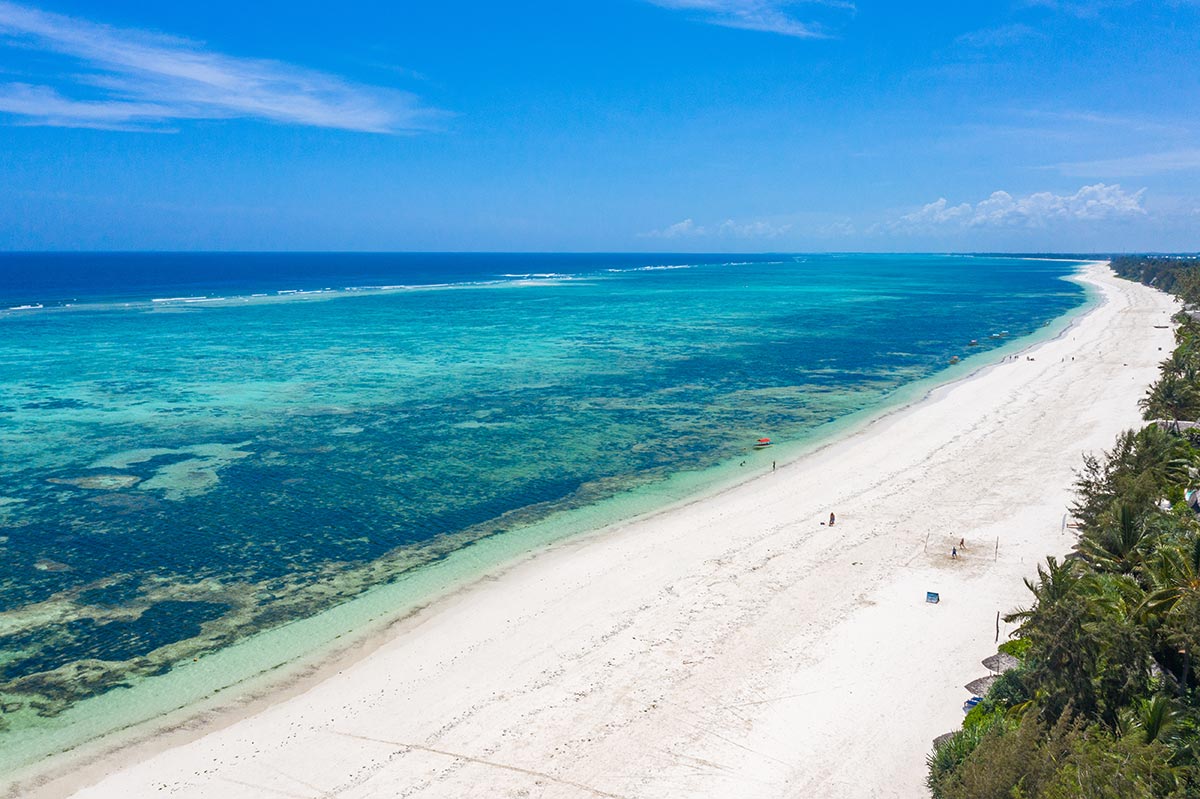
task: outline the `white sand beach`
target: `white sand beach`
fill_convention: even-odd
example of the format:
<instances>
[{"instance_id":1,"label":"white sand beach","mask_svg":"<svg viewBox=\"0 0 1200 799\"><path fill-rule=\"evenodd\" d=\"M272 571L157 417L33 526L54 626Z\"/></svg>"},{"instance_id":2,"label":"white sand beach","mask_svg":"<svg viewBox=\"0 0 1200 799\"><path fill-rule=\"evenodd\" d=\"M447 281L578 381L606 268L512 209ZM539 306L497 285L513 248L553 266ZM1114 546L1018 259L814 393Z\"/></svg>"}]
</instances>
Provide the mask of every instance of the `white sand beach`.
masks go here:
<instances>
[{"instance_id":1,"label":"white sand beach","mask_svg":"<svg viewBox=\"0 0 1200 799\"><path fill-rule=\"evenodd\" d=\"M1104 298L1061 336L949 386L810 455L723 492L606 530L568 540L523 560L393 625L384 640L270 704L173 731L152 748L135 746L33 789L31 795L124 799L139 797L445 797L924 797L925 758L935 736L959 727L967 682L988 673L979 660L995 652L996 616L1027 602L1023 581L1046 555L1067 552L1074 539L1064 520L1082 453L1109 448L1117 432L1140 423L1137 402L1172 346L1170 297L1114 277L1098 264L1082 275ZM940 604L926 604L926 591L940 592ZM961 538L967 543L956 560L949 553Z\"/></svg>"}]
</instances>

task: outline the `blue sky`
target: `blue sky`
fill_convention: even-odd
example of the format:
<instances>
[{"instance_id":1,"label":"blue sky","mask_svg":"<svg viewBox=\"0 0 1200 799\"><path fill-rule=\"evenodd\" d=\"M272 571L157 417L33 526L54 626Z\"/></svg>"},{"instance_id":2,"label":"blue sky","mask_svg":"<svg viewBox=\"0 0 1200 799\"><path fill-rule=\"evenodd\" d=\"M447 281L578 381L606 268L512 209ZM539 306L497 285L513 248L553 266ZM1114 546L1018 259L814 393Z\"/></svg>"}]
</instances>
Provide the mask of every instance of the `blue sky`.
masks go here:
<instances>
[{"instance_id":1,"label":"blue sky","mask_svg":"<svg viewBox=\"0 0 1200 799\"><path fill-rule=\"evenodd\" d=\"M136 0L0 2L0 249L601 250L704 251L927 250L1200 250L1200 1L1000 0L993 3L741 0L559 0L555 2L248 2L165 3Z\"/></svg>"}]
</instances>

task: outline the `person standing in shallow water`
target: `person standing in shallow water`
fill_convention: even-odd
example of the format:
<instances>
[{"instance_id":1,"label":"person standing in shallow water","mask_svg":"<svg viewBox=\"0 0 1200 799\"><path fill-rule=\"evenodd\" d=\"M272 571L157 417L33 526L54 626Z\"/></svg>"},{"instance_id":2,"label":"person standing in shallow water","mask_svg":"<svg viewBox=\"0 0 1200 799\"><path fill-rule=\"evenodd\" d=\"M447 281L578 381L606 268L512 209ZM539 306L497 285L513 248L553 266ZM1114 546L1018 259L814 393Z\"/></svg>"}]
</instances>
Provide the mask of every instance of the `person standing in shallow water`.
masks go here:
<instances>
[{"instance_id":1,"label":"person standing in shallow water","mask_svg":"<svg viewBox=\"0 0 1200 799\"><path fill-rule=\"evenodd\" d=\"M831 511L829 518L829 526L834 526L836 518L834 513L832 512Z\"/></svg>"}]
</instances>

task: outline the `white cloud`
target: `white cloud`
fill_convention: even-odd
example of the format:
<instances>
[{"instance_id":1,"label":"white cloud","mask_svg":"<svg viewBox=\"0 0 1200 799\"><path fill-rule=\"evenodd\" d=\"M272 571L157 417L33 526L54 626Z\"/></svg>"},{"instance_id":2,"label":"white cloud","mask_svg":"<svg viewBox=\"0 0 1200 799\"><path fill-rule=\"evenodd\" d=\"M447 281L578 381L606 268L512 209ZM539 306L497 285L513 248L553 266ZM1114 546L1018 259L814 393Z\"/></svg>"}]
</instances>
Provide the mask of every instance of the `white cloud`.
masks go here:
<instances>
[{"instance_id":1,"label":"white cloud","mask_svg":"<svg viewBox=\"0 0 1200 799\"><path fill-rule=\"evenodd\" d=\"M978 48L1002 47L1020 43L1032 38L1040 38L1041 34L1036 30L1028 25L1017 23L975 31L961 35L955 41L960 44Z\"/></svg>"},{"instance_id":2,"label":"white cloud","mask_svg":"<svg viewBox=\"0 0 1200 799\"><path fill-rule=\"evenodd\" d=\"M1065 195L1041 192L1018 198L1004 191L995 191L986 199L974 204L966 203L951 205L944 197L885 225L890 230L911 232L950 228L1044 228L1056 223L1073 222L1090 222L1144 216L1145 211L1141 204L1145 189L1130 193L1118 186L1099 183L1082 187L1075 194Z\"/></svg>"},{"instance_id":3,"label":"white cloud","mask_svg":"<svg viewBox=\"0 0 1200 799\"><path fill-rule=\"evenodd\" d=\"M1089 176L1122 177L1138 176L1200 169L1200 149L1184 149L1126 157L1078 162L1057 163L1053 168L1068 176Z\"/></svg>"},{"instance_id":4,"label":"white cloud","mask_svg":"<svg viewBox=\"0 0 1200 799\"><path fill-rule=\"evenodd\" d=\"M775 238L788 232L792 229L792 225L787 223L777 224L762 220L747 222L737 222L732 219L726 219L718 228L718 235L750 239Z\"/></svg>"},{"instance_id":5,"label":"white cloud","mask_svg":"<svg viewBox=\"0 0 1200 799\"><path fill-rule=\"evenodd\" d=\"M1102 13L1112 8L1119 8L1134 5L1138 0L1023 0L1022 5L1029 7L1040 7L1086 19L1092 19L1100 17Z\"/></svg>"},{"instance_id":6,"label":"white cloud","mask_svg":"<svg viewBox=\"0 0 1200 799\"><path fill-rule=\"evenodd\" d=\"M27 124L109 128L151 128L175 119L253 118L281 123L380 133L425 129L439 114L421 107L412 95L400 91L356 85L335 76L278 61L231 56L207 50L198 43L156 33L112 27L0 0L0 42L63 56L83 64L89 71L79 75L76 62L69 78L86 99L70 98L51 86L22 83L0 84L0 111L20 117Z\"/></svg>"},{"instance_id":7,"label":"white cloud","mask_svg":"<svg viewBox=\"0 0 1200 799\"><path fill-rule=\"evenodd\" d=\"M662 229L651 231L645 234L646 237L673 239L707 235L707 230L702 227L696 226L694 222L690 217L681 221L668 226Z\"/></svg>"},{"instance_id":8,"label":"white cloud","mask_svg":"<svg viewBox=\"0 0 1200 799\"><path fill-rule=\"evenodd\" d=\"M794 226L789 223L775 223L764 220L756 220L745 222L739 222L733 219L728 219L716 225L697 225L691 217L663 228L649 232L641 235L650 238L675 239L719 238L754 239L770 239L779 237L791 231Z\"/></svg>"},{"instance_id":9,"label":"white cloud","mask_svg":"<svg viewBox=\"0 0 1200 799\"><path fill-rule=\"evenodd\" d=\"M851 11L855 9L854 3L847 0L773 0L647 0L655 5L671 9L700 12L703 20L711 24L732 28L768 32L799 38L824 38L828 35L816 23L800 21L789 9L790 5L818 5Z\"/></svg>"}]
</instances>

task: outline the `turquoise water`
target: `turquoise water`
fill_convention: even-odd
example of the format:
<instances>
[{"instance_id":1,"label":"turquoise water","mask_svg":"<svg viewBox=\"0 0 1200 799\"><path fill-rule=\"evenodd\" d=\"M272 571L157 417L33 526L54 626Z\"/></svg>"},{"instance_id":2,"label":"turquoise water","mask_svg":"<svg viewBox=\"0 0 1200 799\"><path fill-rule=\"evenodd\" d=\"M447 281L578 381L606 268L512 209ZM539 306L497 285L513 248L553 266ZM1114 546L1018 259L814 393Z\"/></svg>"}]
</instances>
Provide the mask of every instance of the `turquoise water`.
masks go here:
<instances>
[{"instance_id":1,"label":"turquoise water","mask_svg":"<svg viewBox=\"0 0 1200 799\"><path fill-rule=\"evenodd\" d=\"M630 492L649 497L681 475L767 462L773 454L750 446L760 435L795 446L838 421L882 406L912 384L944 373L951 360L997 348L1040 329L1085 301L1071 263L943 256L758 256L730 262L686 256L457 256L451 267L432 256L341 256L199 256L113 256L97 268L94 256L0 256L6 306L35 306L0 313L0 736L35 754L38 734L54 738L87 707L104 707L106 716L197 664L221 662L224 682L265 665L245 652L283 629L400 578L434 591L437 571L452 552L511 553L569 514Z\"/></svg>"}]
</instances>

